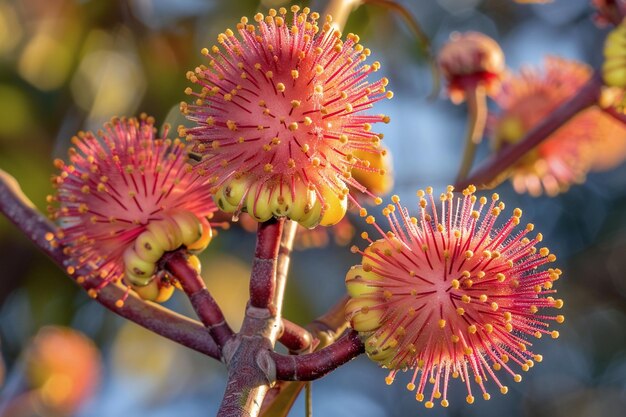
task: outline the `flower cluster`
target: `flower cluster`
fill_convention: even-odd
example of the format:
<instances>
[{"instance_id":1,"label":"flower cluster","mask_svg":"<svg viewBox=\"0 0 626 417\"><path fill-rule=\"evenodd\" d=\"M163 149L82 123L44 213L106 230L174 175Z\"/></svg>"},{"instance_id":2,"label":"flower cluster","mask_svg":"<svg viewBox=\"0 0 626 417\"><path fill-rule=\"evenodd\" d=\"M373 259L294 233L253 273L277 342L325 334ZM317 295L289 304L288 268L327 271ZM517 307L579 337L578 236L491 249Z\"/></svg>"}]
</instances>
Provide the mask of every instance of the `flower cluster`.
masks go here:
<instances>
[{"instance_id":1,"label":"flower cluster","mask_svg":"<svg viewBox=\"0 0 626 417\"><path fill-rule=\"evenodd\" d=\"M112 282L124 281L146 299L164 302L171 294L174 288L166 277L158 274L156 264L163 254L184 245L190 250L201 250L209 243L212 229L207 219L217 209L209 194L209 186L202 184L204 179L195 173L187 162L187 147L178 140L167 139L168 127L161 138L157 138L153 119L142 115L141 119L114 119L95 135L90 132L80 133L72 139L73 146L69 151L69 164L57 159L54 163L61 173L52 179L57 193L49 198L50 202L57 201L58 207L50 206L51 217L60 224L57 239L72 260L71 271L87 268L88 274L79 277L79 281L94 279L94 287L89 294L96 297L98 289Z\"/></svg>"},{"instance_id":2,"label":"flower cluster","mask_svg":"<svg viewBox=\"0 0 626 417\"><path fill-rule=\"evenodd\" d=\"M455 32L451 35L449 42L445 44L439 53L437 59L443 75L448 83L448 93L452 101L457 104L466 99L467 92L478 87L484 88L487 94L492 95L498 91L502 74L505 69L505 60L503 51L495 40L481 33L471 31L464 33Z\"/></svg>"},{"instance_id":3,"label":"flower cluster","mask_svg":"<svg viewBox=\"0 0 626 417\"><path fill-rule=\"evenodd\" d=\"M307 227L335 224L345 215L348 199L353 199L348 186L365 193L366 189L352 174L354 169L385 176L385 169L374 168L363 154L381 154L385 151L379 146L382 135L372 132L372 126L378 122L389 122L389 117L382 115L367 115L362 113L379 100L392 97L392 92L386 91L387 79L383 78L370 82L367 77L380 68L380 63L364 64L371 51L359 44L359 36L350 33L343 42L341 34L332 27L329 19L319 27L317 14L293 5L291 18L287 16L287 9L270 10L268 16L257 14L252 25L245 16L237 26L238 38L230 28L218 36L218 44L201 52L209 58L208 66L202 65L187 74L189 80L200 88L196 91L189 87L185 92L196 99L191 103L181 103L181 111L198 126L187 129L181 127L178 132L193 143L193 151L202 156L196 171L208 177L216 203L224 211L238 213L244 209L258 221L264 221L273 216L285 216Z\"/></svg>"},{"instance_id":4,"label":"flower cluster","mask_svg":"<svg viewBox=\"0 0 626 417\"><path fill-rule=\"evenodd\" d=\"M589 171L593 169L608 169L621 161L626 153L626 130L623 125L596 107L592 107L575 116L525 156L511 168L509 174L516 191L539 195L543 192L552 196L567 190L571 184L582 182ZM510 75L503 81L501 93L494 98L502 111L492 117L492 147L497 150L509 144L518 142L529 131L558 107L575 94L591 78L591 70L585 65L577 62L554 57L546 58L544 69L524 68L519 75Z\"/></svg>"},{"instance_id":5,"label":"flower cluster","mask_svg":"<svg viewBox=\"0 0 626 417\"><path fill-rule=\"evenodd\" d=\"M345 310L352 327L362 335L367 353L371 359L391 370L386 382L391 383L399 370L414 369L407 389L416 391L416 399L430 408L439 397L443 406L448 406L447 391L450 378L461 378L468 390L467 402L474 402L471 380L475 382L486 401L490 398L484 382L491 379L504 394L508 390L494 371L504 369L518 383L522 378L511 365L526 371L543 358L532 351L529 337L558 336L558 331L548 329L551 322L563 323L563 316L544 313L545 308L561 308L564 302L554 298L553 282L561 276L560 269L540 267L557 259L546 247L536 248L542 239L541 234L528 238L534 226L530 223L521 231L513 232L520 222L521 210L515 209L512 216L500 227L495 226L504 206L496 193L490 199L474 196L475 187L468 187L458 199L450 187L441 196L442 206L440 212L436 208L431 189L418 192L420 211L418 217L411 217L397 196L392 197L393 203L383 209L391 231L385 232L370 215L366 221L375 226L382 237L373 241L365 232L362 237L371 243L363 252L355 247L354 251L362 255L362 263L352 268L346 276L347 289L351 298ZM428 395L427 383L433 385Z\"/></svg>"}]
</instances>

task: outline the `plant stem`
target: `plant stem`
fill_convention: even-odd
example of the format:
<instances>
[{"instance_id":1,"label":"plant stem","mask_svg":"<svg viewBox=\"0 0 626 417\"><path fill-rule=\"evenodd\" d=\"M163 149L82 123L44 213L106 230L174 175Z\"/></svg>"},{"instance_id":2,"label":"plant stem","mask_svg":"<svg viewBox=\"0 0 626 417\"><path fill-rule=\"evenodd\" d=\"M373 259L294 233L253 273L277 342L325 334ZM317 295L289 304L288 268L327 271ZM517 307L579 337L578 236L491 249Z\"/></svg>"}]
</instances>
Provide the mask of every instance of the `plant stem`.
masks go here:
<instances>
[{"instance_id":1,"label":"plant stem","mask_svg":"<svg viewBox=\"0 0 626 417\"><path fill-rule=\"evenodd\" d=\"M208 291L202 278L192 266L188 262L187 258L183 252L176 251L165 255L164 263L165 269L173 275L178 281L187 295L196 313L215 341L217 345L221 350L228 340L232 338L234 333L226 322L222 312L215 300Z\"/></svg>"},{"instance_id":2,"label":"plant stem","mask_svg":"<svg viewBox=\"0 0 626 417\"><path fill-rule=\"evenodd\" d=\"M257 243L252 268L252 273L250 281L250 306L263 309L268 308L274 304L274 300L276 287L276 276L277 260L284 219L278 220L273 218L266 222L259 223L257 234Z\"/></svg>"},{"instance_id":3,"label":"plant stem","mask_svg":"<svg viewBox=\"0 0 626 417\"><path fill-rule=\"evenodd\" d=\"M276 273L276 286L273 303L278 312L282 312L285 287L290 264L291 254L296 233L299 225L295 222L290 220L285 222L283 228L283 234L280 243Z\"/></svg>"},{"instance_id":4,"label":"plant stem","mask_svg":"<svg viewBox=\"0 0 626 417\"><path fill-rule=\"evenodd\" d=\"M305 416L307 417L311 417L313 416L312 403L312 384L310 381L305 384Z\"/></svg>"},{"instance_id":5,"label":"plant stem","mask_svg":"<svg viewBox=\"0 0 626 417\"><path fill-rule=\"evenodd\" d=\"M279 339L282 344L289 349L290 353L301 353L307 351L311 348L313 341L313 336L307 330L288 320L283 318L282 320L283 330L282 334Z\"/></svg>"},{"instance_id":6,"label":"plant stem","mask_svg":"<svg viewBox=\"0 0 626 417\"><path fill-rule=\"evenodd\" d=\"M328 346L318 351L309 354L297 355L283 355L272 351L270 355L274 361L276 368L276 377L278 380L299 381L309 381L318 379L361 354L364 353L364 346L359 337L357 332L353 330L349 330L340 338L335 342Z\"/></svg>"},{"instance_id":7,"label":"plant stem","mask_svg":"<svg viewBox=\"0 0 626 417\"><path fill-rule=\"evenodd\" d=\"M253 417L258 415L265 396L271 383L275 381L275 368L269 353L273 350L281 326L281 311L290 253L295 231L295 224L288 222L282 235L284 219L273 219L259 225L257 240L250 285L250 301L246 309L246 313L241 331L235 338L227 343L223 351L225 360L229 369L229 377L224 397L218 413L219 417Z\"/></svg>"},{"instance_id":8,"label":"plant stem","mask_svg":"<svg viewBox=\"0 0 626 417\"><path fill-rule=\"evenodd\" d=\"M305 327L320 341L314 349L319 350L333 343L349 326L345 316L345 306L350 297L345 296L333 306L324 314ZM296 381L279 381L274 386L265 399L262 410L262 415L272 415L276 408L282 407L286 400L284 397L288 396L288 400L289 404L293 404L301 391L304 387L304 383Z\"/></svg>"},{"instance_id":9,"label":"plant stem","mask_svg":"<svg viewBox=\"0 0 626 417\"><path fill-rule=\"evenodd\" d=\"M456 182L460 183L466 178L473 164L477 146L483 138L487 117L486 94L484 86L480 85L476 85L471 88L466 89L466 93L468 109L468 123L465 141L465 146L461 164L457 176Z\"/></svg>"},{"instance_id":10,"label":"plant stem","mask_svg":"<svg viewBox=\"0 0 626 417\"><path fill-rule=\"evenodd\" d=\"M332 24L336 29L341 31L344 27L351 12L362 4L362 0L330 0L324 12L324 16L333 16Z\"/></svg>"},{"instance_id":11,"label":"plant stem","mask_svg":"<svg viewBox=\"0 0 626 417\"><path fill-rule=\"evenodd\" d=\"M459 182L454 186L458 189L462 189L471 184L481 187L485 187L502 172L516 162L524 155L538 145L579 112L597 103L603 83L600 72L595 71L589 81L570 99L564 103L540 122L519 142L502 149L501 151L487 159L468 179Z\"/></svg>"},{"instance_id":12,"label":"plant stem","mask_svg":"<svg viewBox=\"0 0 626 417\"><path fill-rule=\"evenodd\" d=\"M171 340L219 360L221 356L217 346L202 324L157 305L140 299L131 292L121 308L116 307L116 302L124 297L125 289L114 284L110 284L99 290L96 300L105 307L117 314ZM89 271L77 270L70 274L68 263L69 259L63 252L63 247L53 244L46 238L53 235L56 227L42 215L22 192L16 180L4 171L0 170L0 211L23 233L58 266L65 271L75 281L78 276L87 275ZM94 280L89 280L80 285L86 290L97 287L101 283Z\"/></svg>"},{"instance_id":13,"label":"plant stem","mask_svg":"<svg viewBox=\"0 0 626 417\"><path fill-rule=\"evenodd\" d=\"M437 64L432 54L430 40L421 27L419 23L407 8L395 1L391 0L361 0L365 4L370 4L384 7L399 15L403 19L420 43L426 55L429 62L433 79L433 88L429 98L433 100L436 98L439 92L441 83L440 76Z\"/></svg>"},{"instance_id":14,"label":"plant stem","mask_svg":"<svg viewBox=\"0 0 626 417\"><path fill-rule=\"evenodd\" d=\"M612 107L601 107L601 108L606 114L623 123L626 124L626 114L623 114L625 113L619 111Z\"/></svg>"}]
</instances>

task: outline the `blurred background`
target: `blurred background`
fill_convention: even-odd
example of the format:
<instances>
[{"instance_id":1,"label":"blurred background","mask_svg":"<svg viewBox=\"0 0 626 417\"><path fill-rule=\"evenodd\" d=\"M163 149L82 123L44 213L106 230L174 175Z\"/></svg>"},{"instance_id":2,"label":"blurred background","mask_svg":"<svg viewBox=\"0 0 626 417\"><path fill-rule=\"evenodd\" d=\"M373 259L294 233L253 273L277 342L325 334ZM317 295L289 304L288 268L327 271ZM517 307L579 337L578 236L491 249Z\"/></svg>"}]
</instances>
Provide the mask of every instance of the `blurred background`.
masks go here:
<instances>
[{"instance_id":1,"label":"blurred background","mask_svg":"<svg viewBox=\"0 0 626 417\"><path fill-rule=\"evenodd\" d=\"M199 49L213 44L218 33L236 24L242 16L293 3L281 0L0 0L0 167L17 178L26 194L45 212L53 158L64 157L71 136L79 130L96 129L113 115L152 114L158 122L182 123L177 104L184 99L185 72L203 62ZM463 384L453 381L449 409L425 410L406 389L402 375L392 387L384 383L386 372L362 357L313 384L314 415L371 417L416 415L449 416L622 416L626 407L626 171L623 165L610 172L590 175L587 182L556 198L533 198L514 194L508 182L497 188L509 208L522 207L525 221L534 222L555 254L565 277L557 285L567 318L558 341L540 339L534 344L545 360L530 372L503 397L491 385L492 401L466 405ZM222 365L123 321L91 300L0 216L0 340L3 362L0 416L200 416L215 415L224 389L225 373ZM394 158L395 192L415 203L414 190L430 185L439 190L453 180L460 161L466 114L465 106L452 106L442 94L436 101L428 101L433 82L423 50L401 20L379 7L363 6L350 16L347 30L357 32L382 65L396 98L380 103L375 112L389 114L393 121L379 129ZM509 0L398 0L413 12L437 50L453 31L480 30L501 42L509 67L541 63L546 53L577 59L596 66L601 62L601 45L606 32L593 26L590 0L558 0L548 5L521 5ZM346 248L337 248L331 236L327 245L294 253L284 316L303 325L322 313L343 295L345 271L360 260ZM237 328L242 318L255 236L235 226L215 239L203 256L203 275L230 322ZM193 316L186 300L178 294L166 306ZM337 239L350 243L350 231L363 229L356 217ZM322 11L325 1L292 2ZM293 416L305 414L302 398L294 405ZM489 152L485 143L479 150L479 160Z\"/></svg>"}]
</instances>

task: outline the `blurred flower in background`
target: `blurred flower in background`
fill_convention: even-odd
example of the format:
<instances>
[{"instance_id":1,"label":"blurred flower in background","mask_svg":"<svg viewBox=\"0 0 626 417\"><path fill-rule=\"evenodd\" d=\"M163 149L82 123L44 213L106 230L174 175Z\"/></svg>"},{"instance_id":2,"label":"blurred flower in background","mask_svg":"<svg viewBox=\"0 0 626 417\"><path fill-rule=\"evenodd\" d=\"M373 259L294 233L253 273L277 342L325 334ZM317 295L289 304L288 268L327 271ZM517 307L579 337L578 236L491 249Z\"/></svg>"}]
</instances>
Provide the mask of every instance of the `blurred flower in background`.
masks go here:
<instances>
[{"instance_id":1,"label":"blurred flower in background","mask_svg":"<svg viewBox=\"0 0 626 417\"><path fill-rule=\"evenodd\" d=\"M101 380L101 362L100 353L93 342L82 334L69 328L51 326L42 328L24 351L20 371L11 377L14 381L10 382L5 389L0 410L0 416L15 417L38 415L71 416L93 396ZM6 391L12 391L13 396L9 398Z\"/></svg>"}]
</instances>

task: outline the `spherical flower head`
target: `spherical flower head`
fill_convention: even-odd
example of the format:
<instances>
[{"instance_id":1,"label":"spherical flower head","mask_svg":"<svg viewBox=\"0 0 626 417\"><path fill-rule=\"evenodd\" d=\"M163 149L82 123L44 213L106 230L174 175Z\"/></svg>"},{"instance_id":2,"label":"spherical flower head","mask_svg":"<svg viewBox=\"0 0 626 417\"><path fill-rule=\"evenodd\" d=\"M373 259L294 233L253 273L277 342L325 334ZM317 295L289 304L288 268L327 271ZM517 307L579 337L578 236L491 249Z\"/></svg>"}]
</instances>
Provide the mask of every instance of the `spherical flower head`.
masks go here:
<instances>
[{"instance_id":1,"label":"spherical flower head","mask_svg":"<svg viewBox=\"0 0 626 417\"><path fill-rule=\"evenodd\" d=\"M622 124L594 106L576 115L534 149L519 160L508 172L516 192L527 192L534 196L544 193L552 196L567 190L571 185L584 181L587 172L592 169L608 169L621 161L626 152L626 131ZM519 75L509 74L503 81L501 93L494 98L501 111L492 117L490 126L492 146L495 150L519 141L537 124L574 95L592 77L590 68L578 62L549 56L542 69L524 68Z\"/></svg>"},{"instance_id":2,"label":"spherical flower head","mask_svg":"<svg viewBox=\"0 0 626 417\"><path fill-rule=\"evenodd\" d=\"M488 94L492 94L498 91L501 76L505 68L505 61L503 51L495 40L481 33L471 31L463 33L456 32L451 35L449 42L442 47L437 57L438 63L444 77L448 83L448 92L451 99L454 103L461 103L465 98L467 90L476 88L479 86L484 87Z\"/></svg>"},{"instance_id":3,"label":"spherical flower head","mask_svg":"<svg viewBox=\"0 0 626 417\"><path fill-rule=\"evenodd\" d=\"M412 218L395 195L383 212L388 221L388 231L383 230L370 215L366 220L380 232L380 238L372 241L366 232L361 235L371 244L364 250L352 249L363 256L361 264L353 267L346 276L347 289L351 298L345 308L352 327L362 335L368 357L391 370L386 382L391 383L399 370L413 370L407 389L416 392L416 398L430 408L439 397L443 406L448 406L447 391L450 378L460 377L468 389L467 402L474 402L474 388L478 388L485 399L490 398L485 382L490 379L504 394L508 390L494 371L503 370L517 382L521 380L518 369L525 371L541 360L541 356L532 352L531 338L558 337L558 332L549 330L550 322L563 323L563 315L554 316L543 310L562 307L562 301L554 298L553 282L562 274L559 269L542 267L557 258L546 248L538 246L543 236L526 237L533 229L532 223L517 231L522 211L517 208L506 222L497 222L505 206L496 193L490 199L473 195L475 187L471 186L455 197L450 186L440 197L442 208L437 210L431 189L419 192L419 214Z\"/></svg>"},{"instance_id":4,"label":"spherical flower head","mask_svg":"<svg viewBox=\"0 0 626 417\"><path fill-rule=\"evenodd\" d=\"M203 184L204 178L195 173L187 162L187 147L178 140L167 139L167 126L162 138L157 138L153 119L143 116L139 119L114 119L95 135L90 132L80 133L72 139L73 146L69 151L69 164L57 159L54 163L61 173L52 179L57 193L48 200L58 202L58 207L51 207L52 218L58 222L57 242L63 245L72 262L68 269L71 274L85 267L89 274L79 277L78 281L93 280L93 286L89 294L95 297L98 290L109 283L123 280L145 298L155 301L165 301L174 290L168 278L157 271L156 265L164 253L184 246L189 250L202 250L211 239L211 228L207 219L217 209L209 194L209 186Z\"/></svg>"},{"instance_id":5,"label":"spherical flower head","mask_svg":"<svg viewBox=\"0 0 626 417\"><path fill-rule=\"evenodd\" d=\"M274 216L285 216L307 227L336 224L345 214L348 199L354 200L348 187L367 193L366 187L353 178L352 171L356 169L385 175L385 169L374 169L360 153L379 154L383 151L379 145L382 135L372 132L374 123L390 121L387 116L363 114L378 101L394 94L386 89L388 81L384 78L371 81L370 75L380 69L380 63L364 64L371 51L360 45L358 36L350 33L343 42L340 33L332 28L329 18L320 28L317 14L294 6L289 17L285 8L270 11L268 16L257 14L252 25L245 16L237 26L237 34L229 29L218 36L218 45L202 51L209 59L208 66L203 65L188 73L188 79L199 87L199 92L189 88L185 91L196 98L192 104L182 103L181 108L188 118L198 124L193 128L180 130L194 145L193 150L203 157L197 168L214 186L215 201L222 210L236 213L245 210L258 221L265 221Z\"/></svg>"},{"instance_id":6,"label":"spherical flower head","mask_svg":"<svg viewBox=\"0 0 626 417\"><path fill-rule=\"evenodd\" d=\"M35 393L41 400L47 411L46 415L73 415L83 403L93 395L99 383L101 375L101 357L94 343L82 334L71 329L60 327L45 327L39 331L25 352L24 357L26 378L31 388L36 389Z\"/></svg>"}]
</instances>

